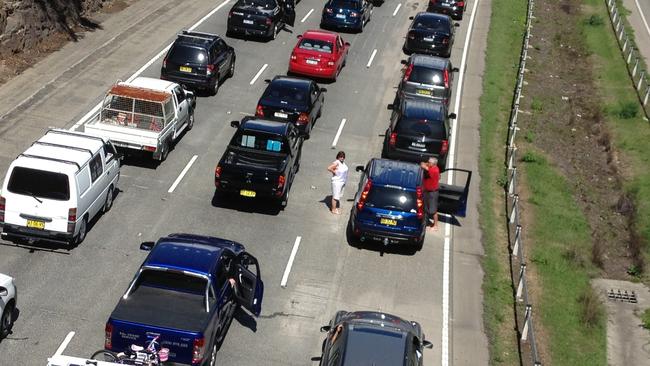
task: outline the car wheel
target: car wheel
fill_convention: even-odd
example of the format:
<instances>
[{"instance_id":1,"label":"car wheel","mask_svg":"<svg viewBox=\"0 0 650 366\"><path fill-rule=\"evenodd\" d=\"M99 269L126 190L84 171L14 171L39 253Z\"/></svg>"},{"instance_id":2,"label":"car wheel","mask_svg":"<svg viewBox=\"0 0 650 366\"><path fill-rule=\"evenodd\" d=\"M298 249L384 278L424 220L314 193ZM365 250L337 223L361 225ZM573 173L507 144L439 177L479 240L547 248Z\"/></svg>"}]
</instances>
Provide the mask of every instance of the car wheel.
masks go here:
<instances>
[{"instance_id":1,"label":"car wheel","mask_svg":"<svg viewBox=\"0 0 650 366\"><path fill-rule=\"evenodd\" d=\"M351 218L348 222L346 229L346 238L348 242L348 244L354 247L358 247L359 243L358 237L354 234L352 227Z\"/></svg>"},{"instance_id":2,"label":"car wheel","mask_svg":"<svg viewBox=\"0 0 650 366\"><path fill-rule=\"evenodd\" d=\"M290 187L287 187L287 189L280 201L280 204L282 208L283 208L287 207L289 199L289 195Z\"/></svg>"},{"instance_id":3,"label":"car wheel","mask_svg":"<svg viewBox=\"0 0 650 366\"><path fill-rule=\"evenodd\" d=\"M169 141L165 141L162 146L161 148L159 161L162 162L166 160L168 156L169 152Z\"/></svg>"},{"instance_id":4,"label":"car wheel","mask_svg":"<svg viewBox=\"0 0 650 366\"><path fill-rule=\"evenodd\" d=\"M87 232L87 225L88 221L87 216L83 216L85 217L81 220L79 231L73 242L74 245L78 245L82 243L85 239Z\"/></svg>"},{"instance_id":5,"label":"car wheel","mask_svg":"<svg viewBox=\"0 0 650 366\"><path fill-rule=\"evenodd\" d=\"M116 354L111 351L105 350L99 350L92 354L90 358L92 360L102 361L107 362L117 362L118 358Z\"/></svg>"},{"instance_id":6,"label":"car wheel","mask_svg":"<svg viewBox=\"0 0 650 366\"><path fill-rule=\"evenodd\" d=\"M103 211L104 213L108 212L112 208L114 196L114 189L113 185L111 185L108 190L104 206L103 207Z\"/></svg>"},{"instance_id":7,"label":"car wheel","mask_svg":"<svg viewBox=\"0 0 650 366\"><path fill-rule=\"evenodd\" d=\"M192 110L189 116L188 124L187 125L187 129L188 131L192 129L194 124L194 113Z\"/></svg>"},{"instance_id":8,"label":"car wheel","mask_svg":"<svg viewBox=\"0 0 650 366\"><path fill-rule=\"evenodd\" d=\"M235 70L235 64L236 58L235 60L234 56L229 70L228 77L231 78L234 76Z\"/></svg>"},{"instance_id":9,"label":"car wheel","mask_svg":"<svg viewBox=\"0 0 650 366\"><path fill-rule=\"evenodd\" d=\"M209 366L216 366L217 364L216 357L217 359L217 347L216 343L215 343L212 348L212 353L211 351Z\"/></svg>"},{"instance_id":10,"label":"car wheel","mask_svg":"<svg viewBox=\"0 0 650 366\"><path fill-rule=\"evenodd\" d=\"M274 25L273 32L271 38L273 40L275 40L277 38L277 34L279 30L277 23Z\"/></svg>"},{"instance_id":11,"label":"car wheel","mask_svg":"<svg viewBox=\"0 0 650 366\"><path fill-rule=\"evenodd\" d=\"M214 85L211 91L212 96L217 95L219 88L219 79L217 76L217 80L216 80Z\"/></svg>"},{"instance_id":12,"label":"car wheel","mask_svg":"<svg viewBox=\"0 0 650 366\"><path fill-rule=\"evenodd\" d=\"M0 319L0 339L7 337L10 333L13 326L13 307L14 309L13 303L5 308Z\"/></svg>"}]
</instances>

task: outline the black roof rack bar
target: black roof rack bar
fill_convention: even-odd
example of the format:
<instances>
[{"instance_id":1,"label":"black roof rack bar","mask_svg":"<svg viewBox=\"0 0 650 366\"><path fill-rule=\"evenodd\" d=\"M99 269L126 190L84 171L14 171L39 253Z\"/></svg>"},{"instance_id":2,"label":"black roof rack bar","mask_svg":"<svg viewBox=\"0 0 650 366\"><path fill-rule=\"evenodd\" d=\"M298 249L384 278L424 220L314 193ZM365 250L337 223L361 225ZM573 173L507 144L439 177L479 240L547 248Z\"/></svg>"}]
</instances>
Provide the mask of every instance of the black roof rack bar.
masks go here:
<instances>
[{"instance_id":1,"label":"black roof rack bar","mask_svg":"<svg viewBox=\"0 0 650 366\"><path fill-rule=\"evenodd\" d=\"M23 153L19 155L19 157L21 156L29 158L43 159L46 160L54 161L63 163L70 164L77 166L78 170L80 170L80 166L78 163L71 161L60 159L48 157L33 155Z\"/></svg>"},{"instance_id":2,"label":"black roof rack bar","mask_svg":"<svg viewBox=\"0 0 650 366\"><path fill-rule=\"evenodd\" d=\"M91 157L93 156L93 152L89 149L85 148L71 146L59 144L40 141L35 141L32 145L32 146L36 144L47 146L57 147L70 149L78 151L85 152L89 153Z\"/></svg>"},{"instance_id":3,"label":"black roof rack bar","mask_svg":"<svg viewBox=\"0 0 650 366\"><path fill-rule=\"evenodd\" d=\"M51 133L49 132L65 135L87 138L100 141L104 144L104 140L101 137L88 135L59 129L51 129L46 133Z\"/></svg>"},{"instance_id":4,"label":"black roof rack bar","mask_svg":"<svg viewBox=\"0 0 650 366\"><path fill-rule=\"evenodd\" d=\"M209 40L211 41L216 39L220 37L219 36L215 34L206 33L202 32L190 31L192 32L186 31L182 31L182 32L178 34L178 36L189 37L202 39Z\"/></svg>"}]
</instances>

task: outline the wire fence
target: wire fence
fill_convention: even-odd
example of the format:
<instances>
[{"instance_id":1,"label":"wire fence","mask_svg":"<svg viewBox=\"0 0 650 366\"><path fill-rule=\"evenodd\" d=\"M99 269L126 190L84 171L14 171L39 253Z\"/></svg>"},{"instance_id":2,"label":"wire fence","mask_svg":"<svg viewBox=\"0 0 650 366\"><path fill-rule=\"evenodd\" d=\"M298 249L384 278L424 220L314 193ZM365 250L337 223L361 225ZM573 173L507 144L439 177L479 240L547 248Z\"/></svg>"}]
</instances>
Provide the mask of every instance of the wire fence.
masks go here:
<instances>
[{"instance_id":1,"label":"wire fence","mask_svg":"<svg viewBox=\"0 0 650 366\"><path fill-rule=\"evenodd\" d=\"M647 78L647 71L643 68L643 64L634 41L626 32L624 22L616 4L616 0L604 0L606 2L610 20L622 55L625 61L628 72L640 102L646 118L650 119L650 107L648 104L650 96L650 84Z\"/></svg>"},{"instance_id":2,"label":"wire fence","mask_svg":"<svg viewBox=\"0 0 650 366\"><path fill-rule=\"evenodd\" d=\"M529 295L526 276L526 259L524 253L523 228L520 222L520 216L519 197L517 187L517 181L516 136L519 129L517 122L522 91L525 84L524 79L532 25L534 0L528 0L526 27L521 54L517 80L514 93L508 131L506 161L508 178L505 187L507 195L506 201L508 236L508 243L510 254L510 265L515 303L516 328L518 333L520 358L523 365L541 366L542 364L538 353L533 324L533 306Z\"/></svg>"}]
</instances>

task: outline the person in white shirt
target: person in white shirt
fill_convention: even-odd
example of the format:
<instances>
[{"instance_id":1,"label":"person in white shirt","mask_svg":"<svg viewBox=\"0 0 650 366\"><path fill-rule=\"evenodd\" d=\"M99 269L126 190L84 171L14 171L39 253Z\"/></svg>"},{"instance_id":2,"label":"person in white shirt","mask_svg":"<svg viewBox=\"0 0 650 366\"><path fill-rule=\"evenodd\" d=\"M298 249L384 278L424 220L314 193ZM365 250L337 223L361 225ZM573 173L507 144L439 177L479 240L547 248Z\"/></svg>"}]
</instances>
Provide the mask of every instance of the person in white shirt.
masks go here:
<instances>
[{"instance_id":1,"label":"person in white shirt","mask_svg":"<svg viewBox=\"0 0 650 366\"><path fill-rule=\"evenodd\" d=\"M343 194L345 185L347 180L348 171L348 167L345 163L345 151L339 151L336 156L336 160L326 169L332 173L331 183L332 187L331 212L334 214L340 214L339 206L339 202Z\"/></svg>"}]
</instances>

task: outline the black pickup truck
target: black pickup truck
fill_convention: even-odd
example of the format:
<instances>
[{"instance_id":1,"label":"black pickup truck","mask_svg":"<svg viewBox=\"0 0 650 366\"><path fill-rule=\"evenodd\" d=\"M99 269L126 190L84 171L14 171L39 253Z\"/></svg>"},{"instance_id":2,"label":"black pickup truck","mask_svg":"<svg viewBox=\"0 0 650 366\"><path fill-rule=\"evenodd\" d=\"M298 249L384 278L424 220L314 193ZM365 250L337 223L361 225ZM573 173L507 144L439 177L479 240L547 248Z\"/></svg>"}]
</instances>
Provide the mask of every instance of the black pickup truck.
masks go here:
<instances>
[{"instance_id":1,"label":"black pickup truck","mask_svg":"<svg viewBox=\"0 0 650 366\"><path fill-rule=\"evenodd\" d=\"M241 122L232 120L231 125L237 129L227 148L215 169L215 184L217 192L225 192L236 193L240 196L250 198L266 197L278 200L282 206L286 206L291 186L295 175L299 169L300 158L303 139L294 124L290 123L272 121L250 117L246 117Z\"/></svg>"}]
</instances>

